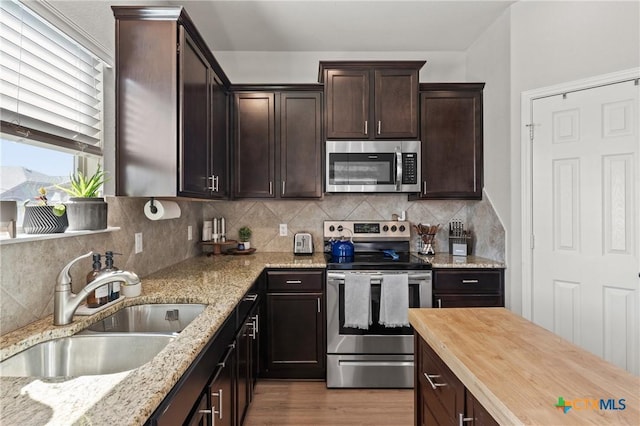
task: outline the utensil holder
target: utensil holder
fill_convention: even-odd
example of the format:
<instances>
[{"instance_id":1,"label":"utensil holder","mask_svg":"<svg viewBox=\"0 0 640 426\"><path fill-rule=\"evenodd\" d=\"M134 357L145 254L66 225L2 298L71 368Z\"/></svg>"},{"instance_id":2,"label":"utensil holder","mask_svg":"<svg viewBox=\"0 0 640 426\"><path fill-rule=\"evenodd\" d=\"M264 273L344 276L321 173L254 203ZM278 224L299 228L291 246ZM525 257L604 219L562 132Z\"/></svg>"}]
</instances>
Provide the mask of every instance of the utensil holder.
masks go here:
<instances>
[{"instance_id":1,"label":"utensil holder","mask_svg":"<svg viewBox=\"0 0 640 426\"><path fill-rule=\"evenodd\" d=\"M435 255L434 241L435 239L436 234L422 234L421 236L423 243L421 254L428 255Z\"/></svg>"}]
</instances>

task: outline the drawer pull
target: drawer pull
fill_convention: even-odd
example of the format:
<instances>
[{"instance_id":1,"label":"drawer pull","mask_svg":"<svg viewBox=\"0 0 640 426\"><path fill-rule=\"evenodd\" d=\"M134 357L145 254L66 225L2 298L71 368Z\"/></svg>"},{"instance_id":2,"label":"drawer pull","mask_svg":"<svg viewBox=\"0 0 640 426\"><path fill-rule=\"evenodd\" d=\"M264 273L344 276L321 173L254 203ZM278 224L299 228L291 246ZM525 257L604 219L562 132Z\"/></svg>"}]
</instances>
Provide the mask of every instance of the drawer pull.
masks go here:
<instances>
[{"instance_id":1,"label":"drawer pull","mask_svg":"<svg viewBox=\"0 0 640 426\"><path fill-rule=\"evenodd\" d=\"M477 279L463 279L462 282L464 284L476 284L480 281Z\"/></svg>"},{"instance_id":2,"label":"drawer pull","mask_svg":"<svg viewBox=\"0 0 640 426\"><path fill-rule=\"evenodd\" d=\"M469 422L471 422L475 420L475 418L471 417L464 417L464 415L463 413L459 413L459 420L458 425L460 426L464 426L464 423Z\"/></svg>"},{"instance_id":3,"label":"drawer pull","mask_svg":"<svg viewBox=\"0 0 640 426\"><path fill-rule=\"evenodd\" d=\"M302 284L302 281L300 280L288 280L287 279L286 284Z\"/></svg>"},{"instance_id":4,"label":"drawer pull","mask_svg":"<svg viewBox=\"0 0 640 426\"><path fill-rule=\"evenodd\" d=\"M258 296L257 294L248 294L248 295L244 297L243 301L256 301Z\"/></svg>"},{"instance_id":5,"label":"drawer pull","mask_svg":"<svg viewBox=\"0 0 640 426\"><path fill-rule=\"evenodd\" d=\"M430 375L426 373L423 373L423 374L433 389L436 390L438 386L439 387L447 386L447 384L445 383L435 383L432 379L438 378L441 376L439 375Z\"/></svg>"}]
</instances>

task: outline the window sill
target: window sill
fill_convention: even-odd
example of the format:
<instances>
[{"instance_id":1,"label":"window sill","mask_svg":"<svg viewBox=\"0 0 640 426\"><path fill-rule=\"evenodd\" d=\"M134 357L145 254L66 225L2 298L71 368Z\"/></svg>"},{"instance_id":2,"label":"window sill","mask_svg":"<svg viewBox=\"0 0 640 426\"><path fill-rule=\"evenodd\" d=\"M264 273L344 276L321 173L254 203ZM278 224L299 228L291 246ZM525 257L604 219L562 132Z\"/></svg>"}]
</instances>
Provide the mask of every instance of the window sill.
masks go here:
<instances>
[{"instance_id":1,"label":"window sill","mask_svg":"<svg viewBox=\"0 0 640 426\"><path fill-rule=\"evenodd\" d=\"M0 237L0 246L19 243L38 241L71 237L75 237L79 236L113 232L120 230L120 227L109 227L102 230L89 231L91 230L83 231L67 231L63 233L49 234L29 234L21 233L16 236L16 238L10 238L7 236Z\"/></svg>"}]
</instances>

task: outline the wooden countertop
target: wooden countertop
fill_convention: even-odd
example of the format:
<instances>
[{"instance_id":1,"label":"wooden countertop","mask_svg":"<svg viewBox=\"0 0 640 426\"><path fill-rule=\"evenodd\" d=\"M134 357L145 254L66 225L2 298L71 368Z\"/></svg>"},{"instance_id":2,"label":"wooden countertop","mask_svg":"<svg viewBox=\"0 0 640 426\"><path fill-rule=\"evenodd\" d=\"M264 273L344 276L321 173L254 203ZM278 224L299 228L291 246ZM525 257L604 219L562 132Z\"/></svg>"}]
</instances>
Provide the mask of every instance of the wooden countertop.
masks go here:
<instances>
[{"instance_id":1,"label":"wooden countertop","mask_svg":"<svg viewBox=\"0 0 640 426\"><path fill-rule=\"evenodd\" d=\"M580 348L549 331L503 308L450 308L446 309L410 309L409 319L417 333L427 342L465 386L500 424L534 424L538 425L597 424L640 425L640 378L629 373ZM567 413L556 407L560 396L574 405ZM615 401L616 410L600 410L599 403L601 399ZM597 409L590 407L596 399ZM619 402L624 399L625 410Z\"/></svg>"}]
</instances>

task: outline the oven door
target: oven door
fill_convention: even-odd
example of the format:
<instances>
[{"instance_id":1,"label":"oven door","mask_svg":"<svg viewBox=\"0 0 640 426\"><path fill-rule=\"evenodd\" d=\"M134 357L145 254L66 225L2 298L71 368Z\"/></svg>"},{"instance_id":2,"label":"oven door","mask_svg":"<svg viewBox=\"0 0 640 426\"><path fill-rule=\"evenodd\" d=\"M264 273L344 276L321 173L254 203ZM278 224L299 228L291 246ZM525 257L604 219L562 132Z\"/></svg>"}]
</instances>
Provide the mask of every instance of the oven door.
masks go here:
<instances>
[{"instance_id":1,"label":"oven door","mask_svg":"<svg viewBox=\"0 0 640 426\"><path fill-rule=\"evenodd\" d=\"M382 273L409 273L409 308L428 308L432 306L432 271L415 271L355 272L368 274L372 276L371 291L371 303L372 323L367 330L344 327L344 273L328 271L327 276L327 354L413 354L413 331L411 327L394 327L388 328L378 324L380 297L380 277Z\"/></svg>"}]
</instances>

